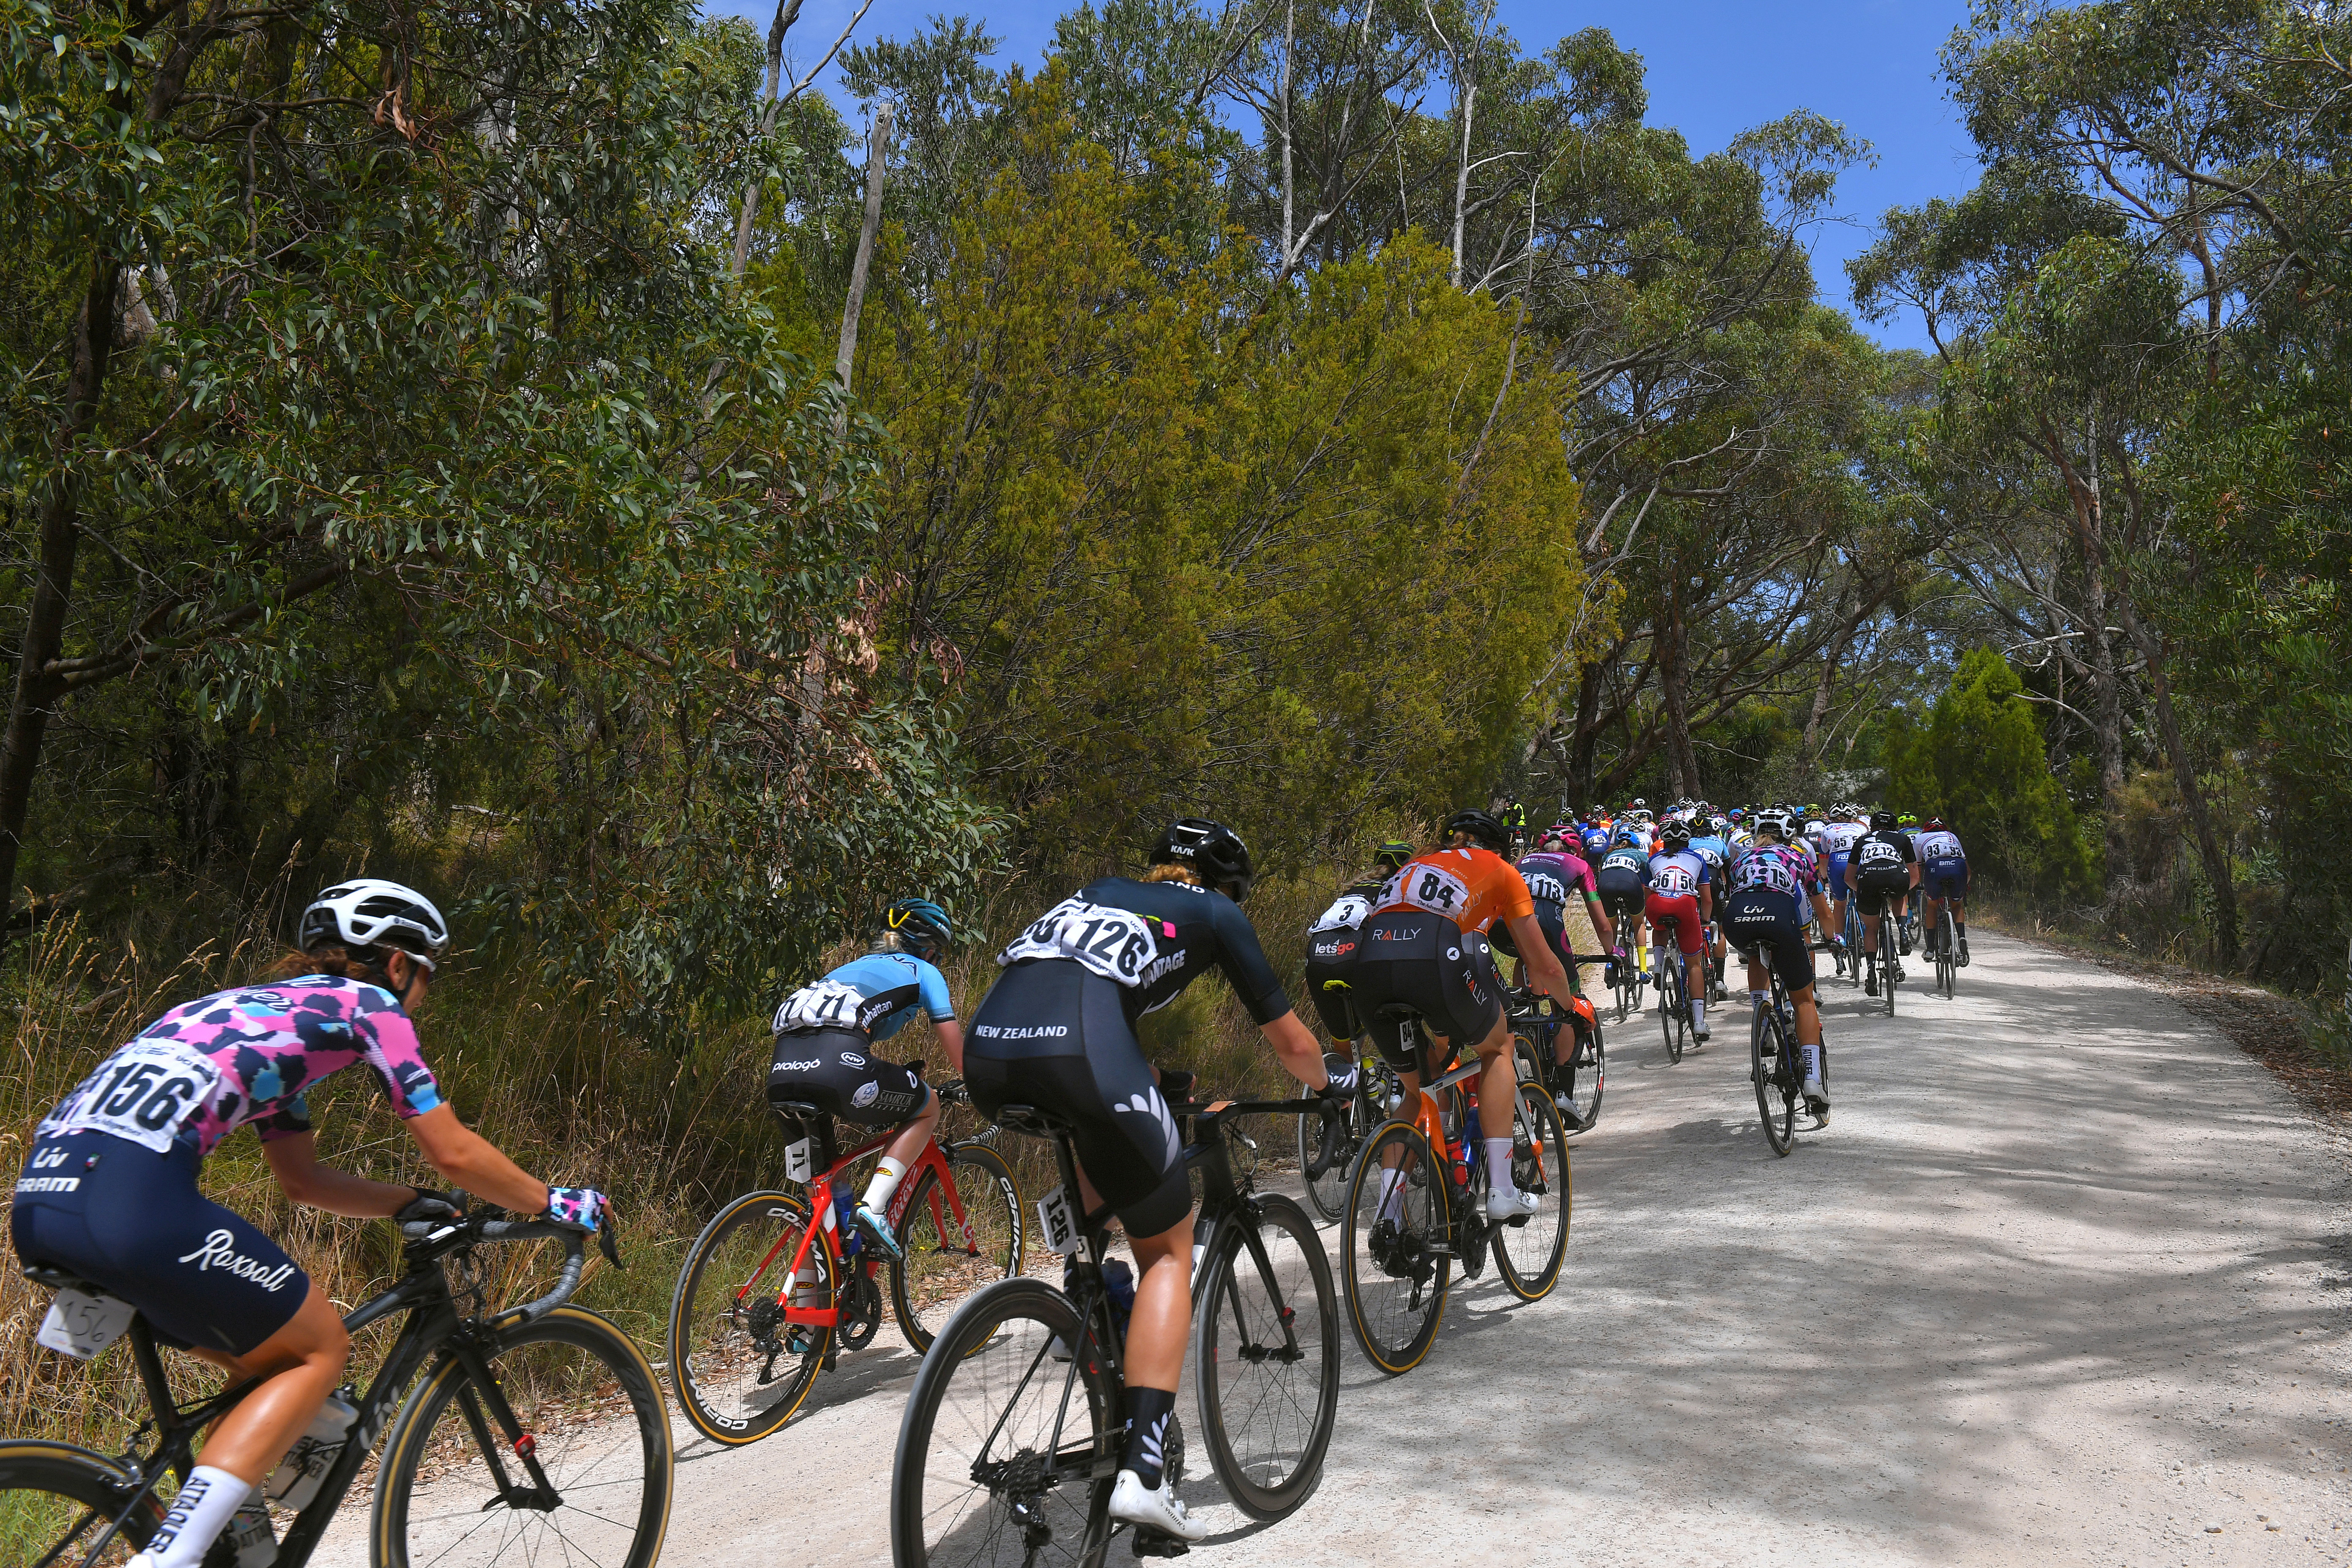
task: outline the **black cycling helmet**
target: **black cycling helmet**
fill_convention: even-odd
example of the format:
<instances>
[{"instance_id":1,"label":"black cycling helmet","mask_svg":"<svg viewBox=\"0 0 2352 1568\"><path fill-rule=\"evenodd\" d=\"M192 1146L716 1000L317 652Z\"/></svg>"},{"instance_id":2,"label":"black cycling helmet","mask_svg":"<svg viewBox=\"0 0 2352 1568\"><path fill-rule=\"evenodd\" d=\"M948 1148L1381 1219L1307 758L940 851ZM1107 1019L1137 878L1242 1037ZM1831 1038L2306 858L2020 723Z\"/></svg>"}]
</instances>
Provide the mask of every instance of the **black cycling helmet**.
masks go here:
<instances>
[{"instance_id":1,"label":"black cycling helmet","mask_svg":"<svg viewBox=\"0 0 2352 1568\"><path fill-rule=\"evenodd\" d=\"M1881 810L1872 814L1869 820L1870 828L1874 831L1890 831L1895 828L1897 825L1896 814L1886 810Z\"/></svg>"},{"instance_id":2,"label":"black cycling helmet","mask_svg":"<svg viewBox=\"0 0 2352 1568\"><path fill-rule=\"evenodd\" d=\"M1403 841L1391 840L1382 843L1374 853L1375 865L1392 870L1399 868L1414 858L1416 852L1412 845Z\"/></svg>"},{"instance_id":3,"label":"black cycling helmet","mask_svg":"<svg viewBox=\"0 0 2352 1568\"><path fill-rule=\"evenodd\" d=\"M929 900L907 899L897 901L883 912L879 930L898 934L901 946L917 956L929 960L942 952L951 942L951 924L945 910Z\"/></svg>"},{"instance_id":4,"label":"black cycling helmet","mask_svg":"<svg viewBox=\"0 0 2352 1568\"><path fill-rule=\"evenodd\" d=\"M1497 855L1507 853L1510 842L1510 833L1493 815L1482 809L1473 808L1457 812L1444 822L1444 830L1447 835L1463 834Z\"/></svg>"},{"instance_id":5,"label":"black cycling helmet","mask_svg":"<svg viewBox=\"0 0 2352 1568\"><path fill-rule=\"evenodd\" d=\"M1667 850L1672 851L1688 847L1691 838L1691 835L1687 825L1682 821L1670 819L1659 831L1660 841Z\"/></svg>"},{"instance_id":6,"label":"black cycling helmet","mask_svg":"<svg viewBox=\"0 0 2352 1568\"><path fill-rule=\"evenodd\" d=\"M1151 853L1152 864L1181 864L1192 868L1204 885L1223 891L1237 902L1245 897L1253 879L1250 853L1242 838L1229 827L1209 819L1181 818L1170 825L1158 837Z\"/></svg>"}]
</instances>

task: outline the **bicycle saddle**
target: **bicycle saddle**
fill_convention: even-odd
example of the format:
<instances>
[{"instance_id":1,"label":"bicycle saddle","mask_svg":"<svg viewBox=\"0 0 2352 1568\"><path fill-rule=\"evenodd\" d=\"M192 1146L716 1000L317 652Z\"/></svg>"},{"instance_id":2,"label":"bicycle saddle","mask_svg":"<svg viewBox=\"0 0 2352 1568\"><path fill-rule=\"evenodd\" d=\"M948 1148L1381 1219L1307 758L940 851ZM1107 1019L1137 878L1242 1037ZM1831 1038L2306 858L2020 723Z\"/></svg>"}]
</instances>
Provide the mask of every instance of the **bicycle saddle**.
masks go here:
<instances>
[{"instance_id":1,"label":"bicycle saddle","mask_svg":"<svg viewBox=\"0 0 2352 1568\"><path fill-rule=\"evenodd\" d=\"M75 1289L92 1296L111 1294L103 1289L69 1273L45 1265L26 1265L21 1271L24 1278L34 1285L54 1290Z\"/></svg>"},{"instance_id":2,"label":"bicycle saddle","mask_svg":"<svg viewBox=\"0 0 2352 1568\"><path fill-rule=\"evenodd\" d=\"M1389 1002L1375 1009L1375 1016L1384 1020L1398 1022L1415 1021L1421 1019L1423 1016L1420 1010L1410 1004L1402 1002Z\"/></svg>"},{"instance_id":3,"label":"bicycle saddle","mask_svg":"<svg viewBox=\"0 0 2352 1568\"><path fill-rule=\"evenodd\" d=\"M1014 1132L1044 1138L1071 1130L1069 1121L1026 1105L1006 1104L1000 1108L993 1119L997 1125Z\"/></svg>"},{"instance_id":4,"label":"bicycle saddle","mask_svg":"<svg viewBox=\"0 0 2352 1568\"><path fill-rule=\"evenodd\" d=\"M812 1120L826 1113L820 1108L813 1103L772 1100L769 1103L773 1110L787 1116Z\"/></svg>"}]
</instances>

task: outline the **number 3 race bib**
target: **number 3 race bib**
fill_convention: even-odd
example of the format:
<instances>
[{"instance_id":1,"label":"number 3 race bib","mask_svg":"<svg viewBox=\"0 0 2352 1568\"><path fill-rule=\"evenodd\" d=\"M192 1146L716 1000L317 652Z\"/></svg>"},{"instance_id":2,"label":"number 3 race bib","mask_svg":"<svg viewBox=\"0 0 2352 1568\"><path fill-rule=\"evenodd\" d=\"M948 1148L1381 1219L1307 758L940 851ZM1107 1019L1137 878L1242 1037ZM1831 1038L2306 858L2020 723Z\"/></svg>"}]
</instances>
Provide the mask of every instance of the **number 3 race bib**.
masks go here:
<instances>
[{"instance_id":1,"label":"number 3 race bib","mask_svg":"<svg viewBox=\"0 0 2352 1568\"><path fill-rule=\"evenodd\" d=\"M100 1131L134 1142L159 1153L168 1152L184 1119L211 1093L222 1076L220 1066L180 1042L166 1040L134 1041L120 1048L85 1084L73 1105L58 1118L66 1130Z\"/></svg>"},{"instance_id":2,"label":"number 3 race bib","mask_svg":"<svg viewBox=\"0 0 2352 1568\"><path fill-rule=\"evenodd\" d=\"M1127 987L1137 986L1159 953L1150 921L1131 911L1095 905L1075 895L1050 910L998 955L1003 966L1029 959L1065 958L1075 960L1097 974Z\"/></svg>"}]
</instances>

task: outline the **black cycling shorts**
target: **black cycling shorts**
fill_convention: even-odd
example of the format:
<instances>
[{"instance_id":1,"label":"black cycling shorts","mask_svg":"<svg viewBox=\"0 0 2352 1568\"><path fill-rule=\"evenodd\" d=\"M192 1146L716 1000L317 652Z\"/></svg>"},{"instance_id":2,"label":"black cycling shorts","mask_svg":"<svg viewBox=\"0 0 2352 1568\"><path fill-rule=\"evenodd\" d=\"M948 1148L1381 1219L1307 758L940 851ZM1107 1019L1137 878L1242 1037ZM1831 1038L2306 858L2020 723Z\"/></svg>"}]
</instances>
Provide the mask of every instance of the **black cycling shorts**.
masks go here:
<instances>
[{"instance_id":1,"label":"black cycling shorts","mask_svg":"<svg viewBox=\"0 0 2352 1568\"><path fill-rule=\"evenodd\" d=\"M972 1017L965 1046L965 1079L978 1110L992 1118L1007 1103L1029 1106L1074 1126L1076 1153L1086 1174L1132 1237L1160 1236L1186 1218L1193 1202L1179 1131L1127 1017L1123 989L1070 959L1039 959L1014 963L1003 973Z\"/></svg>"},{"instance_id":2,"label":"black cycling shorts","mask_svg":"<svg viewBox=\"0 0 2352 1568\"><path fill-rule=\"evenodd\" d=\"M767 1090L772 1108L789 1101L814 1104L828 1116L869 1128L897 1127L924 1110L930 1093L917 1067L875 1058L873 1042L862 1032L850 1029L819 1029L777 1034ZM839 1155L829 1123L807 1130L819 1142L820 1169L830 1166Z\"/></svg>"},{"instance_id":3,"label":"black cycling shorts","mask_svg":"<svg viewBox=\"0 0 2352 1568\"><path fill-rule=\"evenodd\" d=\"M1504 986L1486 938L1475 932L1465 933L1448 919L1421 911L1402 910L1372 917L1363 927L1352 986L1355 1008L1388 1065L1396 1071L1420 1073L1422 1067L1403 1043L1402 1017L1381 1016L1383 1006L1403 1006L1419 1015L1429 1032L1444 1037L1465 1050L1487 1037L1501 1018Z\"/></svg>"},{"instance_id":4,"label":"black cycling shorts","mask_svg":"<svg viewBox=\"0 0 2352 1568\"><path fill-rule=\"evenodd\" d=\"M1732 895L1722 923L1727 942L1750 962L1767 962L1791 994L1814 984L1813 957L1806 942L1795 896L1764 888L1754 888Z\"/></svg>"},{"instance_id":5,"label":"black cycling shorts","mask_svg":"<svg viewBox=\"0 0 2352 1568\"><path fill-rule=\"evenodd\" d=\"M160 1339L181 1347L205 1347L241 1357L256 1349L289 1322L310 1293L310 1279L273 1240L243 1217L205 1197L197 1188L201 1157L192 1143L176 1143L163 1154L103 1132L80 1131L36 1142L15 1190L10 1234L18 1258L75 1274L139 1309Z\"/></svg>"},{"instance_id":6,"label":"black cycling shorts","mask_svg":"<svg viewBox=\"0 0 2352 1568\"><path fill-rule=\"evenodd\" d=\"M1361 1028L1350 998L1354 961L1359 944L1359 931L1352 929L1336 929L1310 933L1304 974L1307 989L1326 1028L1335 1041L1353 1041Z\"/></svg>"},{"instance_id":7,"label":"black cycling shorts","mask_svg":"<svg viewBox=\"0 0 2352 1568\"><path fill-rule=\"evenodd\" d=\"M1891 900L1907 894L1910 885L1907 869L1895 868L1867 870L1858 873L1855 881L1855 902L1860 913L1874 918L1885 915Z\"/></svg>"},{"instance_id":8,"label":"black cycling shorts","mask_svg":"<svg viewBox=\"0 0 2352 1568\"><path fill-rule=\"evenodd\" d=\"M1633 869L1616 868L1596 872L1597 891L1603 908L1614 922L1636 921L1643 917L1647 889L1642 875Z\"/></svg>"}]
</instances>

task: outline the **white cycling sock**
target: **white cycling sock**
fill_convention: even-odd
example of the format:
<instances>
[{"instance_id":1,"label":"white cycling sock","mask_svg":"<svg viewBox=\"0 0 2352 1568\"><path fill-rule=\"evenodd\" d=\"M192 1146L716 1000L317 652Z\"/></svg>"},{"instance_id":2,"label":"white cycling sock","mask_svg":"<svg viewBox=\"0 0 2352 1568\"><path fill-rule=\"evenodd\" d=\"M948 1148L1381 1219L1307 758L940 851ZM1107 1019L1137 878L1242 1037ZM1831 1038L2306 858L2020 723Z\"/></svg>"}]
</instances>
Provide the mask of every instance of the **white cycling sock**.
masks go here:
<instances>
[{"instance_id":1,"label":"white cycling sock","mask_svg":"<svg viewBox=\"0 0 2352 1568\"><path fill-rule=\"evenodd\" d=\"M1490 1191L1496 1196L1515 1197L1517 1192L1513 1175L1512 1165L1514 1141L1510 1136L1485 1138Z\"/></svg>"},{"instance_id":2,"label":"white cycling sock","mask_svg":"<svg viewBox=\"0 0 2352 1568\"><path fill-rule=\"evenodd\" d=\"M1822 1047L1819 1043L1803 1043L1801 1047L1801 1058L1802 1064L1801 1078L1807 1081L1817 1081L1820 1077L1821 1055Z\"/></svg>"},{"instance_id":3,"label":"white cycling sock","mask_svg":"<svg viewBox=\"0 0 2352 1568\"><path fill-rule=\"evenodd\" d=\"M197 1465L181 1489L146 1549L131 1560L136 1568L196 1568L253 1489L252 1485L215 1467Z\"/></svg>"},{"instance_id":4,"label":"white cycling sock","mask_svg":"<svg viewBox=\"0 0 2352 1568\"><path fill-rule=\"evenodd\" d=\"M1758 989L1750 989L1749 994L1752 1005L1760 1006L1766 1003L1769 997L1769 991Z\"/></svg>"},{"instance_id":5,"label":"white cycling sock","mask_svg":"<svg viewBox=\"0 0 2352 1568\"><path fill-rule=\"evenodd\" d=\"M1697 997L1693 997L1690 1005L1694 1030L1702 1030L1706 1028L1705 1002Z\"/></svg>"},{"instance_id":6,"label":"white cycling sock","mask_svg":"<svg viewBox=\"0 0 2352 1568\"><path fill-rule=\"evenodd\" d=\"M1377 1218L1395 1221L1401 1217L1402 1202L1397 1200L1402 1174L1398 1169L1383 1167L1377 1173Z\"/></svg>"},{"instance_id":7,"label":"white cycling sock","mask_svg":"<svg viewBox=\"0 0 2352 1568\"><path fill-rule=\"evenodd\" d=\"M879 1163L866 1187L862 1203L864 1206L877 1213L883 1213L908 1168L906 1163L893 1157L885 1156Z\"/></svg>"}]
</instances>

